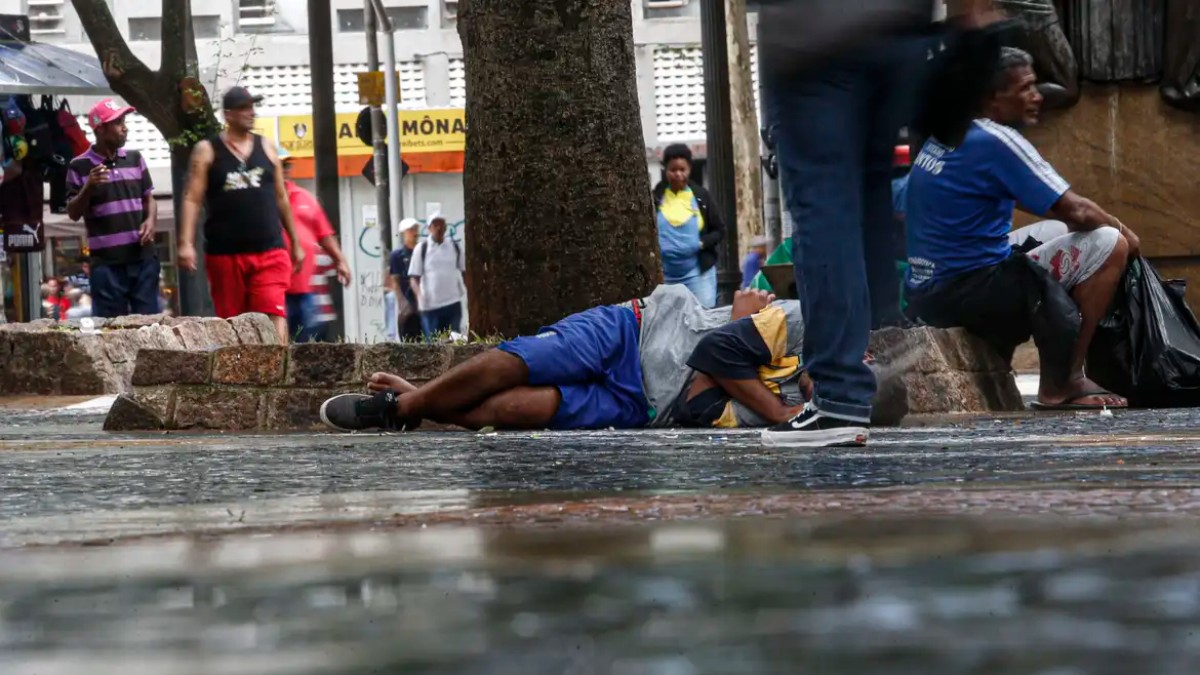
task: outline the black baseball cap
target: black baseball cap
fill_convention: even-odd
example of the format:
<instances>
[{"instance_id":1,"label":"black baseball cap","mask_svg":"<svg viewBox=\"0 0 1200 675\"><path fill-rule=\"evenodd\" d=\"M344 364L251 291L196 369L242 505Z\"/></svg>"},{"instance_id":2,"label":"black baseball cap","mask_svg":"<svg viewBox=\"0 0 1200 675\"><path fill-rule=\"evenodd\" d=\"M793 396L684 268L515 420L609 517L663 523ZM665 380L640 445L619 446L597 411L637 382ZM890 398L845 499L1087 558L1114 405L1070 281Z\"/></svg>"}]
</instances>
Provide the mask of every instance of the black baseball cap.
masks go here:
<instances>
[{"instance_id":1,"label":"black baseball cap","mask_svg":"<svg viewBox=\"0 0 1200 675\"><path fill-rule=\"evenodd\" d=\"M233 87L226 91L223 98L223 110L235 110L247 107L251 105L260 103L264 98L261 96L253 96L246 88L238 86L239 87Z\"/></svg>"}]
</instances>

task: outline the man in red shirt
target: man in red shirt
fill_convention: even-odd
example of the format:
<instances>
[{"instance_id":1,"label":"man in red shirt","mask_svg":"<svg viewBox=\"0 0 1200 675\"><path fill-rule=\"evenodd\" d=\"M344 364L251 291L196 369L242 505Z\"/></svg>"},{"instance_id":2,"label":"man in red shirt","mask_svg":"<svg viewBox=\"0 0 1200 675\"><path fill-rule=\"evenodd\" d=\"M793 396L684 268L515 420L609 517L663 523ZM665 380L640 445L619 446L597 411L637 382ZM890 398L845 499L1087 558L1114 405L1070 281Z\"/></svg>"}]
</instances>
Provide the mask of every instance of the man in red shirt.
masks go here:
<instances>
[{"instance_id":1,"label":"man in red shirt","mask_svg":"<svg viewBox=\"0 0 1200 675\"><path fill-rule=\"evenodd\" d=\"M309 342L317 339L321 322L312 286L317 264L317 250L319 246L333 260L339 282L346 286L350 283L351 273L342 253L332 226L315 196L292 181L293 161L285 150L280 147L279 152L284 172L285 184L299 242L305 255L298 272L293 275L286 296L286 304L289 335L294 342Z\"/></svg>"}]
</instances>

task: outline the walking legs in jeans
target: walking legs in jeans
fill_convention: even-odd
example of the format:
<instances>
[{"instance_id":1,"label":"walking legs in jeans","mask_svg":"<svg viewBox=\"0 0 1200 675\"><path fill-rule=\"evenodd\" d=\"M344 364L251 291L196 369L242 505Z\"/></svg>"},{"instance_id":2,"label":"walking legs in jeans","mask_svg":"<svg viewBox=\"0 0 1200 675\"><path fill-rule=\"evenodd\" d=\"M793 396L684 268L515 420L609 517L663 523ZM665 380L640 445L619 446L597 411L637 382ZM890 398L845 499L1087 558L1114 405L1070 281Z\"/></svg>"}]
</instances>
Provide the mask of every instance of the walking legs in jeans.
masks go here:
<instances>
[{"instance_id":1,"label":"walking legs in jeans","mask_svg":"<svg viewBox=\"0 0 1200 675\"><path fill-rule=\"evenodd\" d=\"M891 255L889 230L894 226L890 196L891 151L901 126L909 117L909 97L904 93L906 71L920 64L914 59L921 51L900 41L884 42L830 65L806 79L769 82L766 94L767 114L776 131L787 207L794 224L793 247L797 284L806 326L802 359L815 384L814 405L828 416L868 423L876 384L873 373L863 362L871 327L871 299L867 276L867 261Z\"/></svg>"},{"instance_id":2,"label":"walking legs in jeans","mask_svg":"<svg viewBox=\"0 0 1200 675\"><path fill-rule=\"evenodd\" d=\"M426 341L432 341L437 334L447 331L460 331L462 315L462 304L459 302L451 305L430 311L422 312L421 317L422 328Z\"/></svg>"}]
</instances>

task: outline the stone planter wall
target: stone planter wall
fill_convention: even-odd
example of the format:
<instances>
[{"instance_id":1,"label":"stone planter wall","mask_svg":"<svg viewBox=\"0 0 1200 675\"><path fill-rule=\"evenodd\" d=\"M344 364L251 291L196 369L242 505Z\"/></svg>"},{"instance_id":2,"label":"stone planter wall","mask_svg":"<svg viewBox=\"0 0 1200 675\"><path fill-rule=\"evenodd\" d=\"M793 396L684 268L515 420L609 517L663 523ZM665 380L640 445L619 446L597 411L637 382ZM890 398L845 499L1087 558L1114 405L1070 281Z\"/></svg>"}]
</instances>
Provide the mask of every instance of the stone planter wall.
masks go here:
<instances>
[{"instance_id":1,"label":"stone planter wall","mask_svg":"<svg viewBox=\"0 0 1200 675\"><path fill-rule=\"evenodd\" d=\"M104 425L107 430L162 430L295 431L321 428L318 415L321 402L339 393L364 392L366 377L377 371L394 373L419 385L488 348L482 345L453 346L388 343L367 346L344 343L313 343L288 346L248 345L221 348L211 351L186 351L150 349L140 351L132 377L133 393L118 397Z\"/></svg>"},{"instance_id":2,"label":"stone planter wall","mask_svg":"<svg viewBox=\"0 0 1200 675\"><path fill-rule=\"evenodd\" d=\"M931 415L1020 411L1025 408L1010 365L1006 363L982 340L961 329L944 330L922 327L903 330L896 328L877 331L872 335L871 348L876 358L876 369L881 380L894 380L903 385L907 399L908 413L914 415Z\"/></svg>"},{"instance_id":3,"label":"stone planter wall","mask_svg":"<svg viewBox=\"0 0 1200 675\"><path fill-rule=\"evenodd\" d=\"M367 346L353 344L255 345L229 346L210 351L186 351L154 348L140 350L132 376L133 392L117 399L104 426L112 431L159 430L297 431L321 429L317 411L324 400L339 393L363 392L367 376L376 371L395 373L419 385L489 348L483 345L427 345L387 343ZM1002 412L1024 408L1010 369L981 342L963 331L924 329L878 331L871 340L882 388L876 402L882 422L896 422L904 415Z\"/></svg>"},{"instance_id":4,"label":"stone planter wall","mask_svg":"<svg viewBox=\"0 0 1200 675\"><path fill-rule=\"evenodd\" d=\"M247 314L229 320L191 317L177 318L160 315L140 315L109 319L92 319L99 332L84 335L78 320L59 323L46 319L28 323L0 325L0 395L94 395L117 394L130 391L136 357L141 350L207 350L228 346L278 344L278 337L269 318L261 314Z\"/></svg>"}]
</instances>

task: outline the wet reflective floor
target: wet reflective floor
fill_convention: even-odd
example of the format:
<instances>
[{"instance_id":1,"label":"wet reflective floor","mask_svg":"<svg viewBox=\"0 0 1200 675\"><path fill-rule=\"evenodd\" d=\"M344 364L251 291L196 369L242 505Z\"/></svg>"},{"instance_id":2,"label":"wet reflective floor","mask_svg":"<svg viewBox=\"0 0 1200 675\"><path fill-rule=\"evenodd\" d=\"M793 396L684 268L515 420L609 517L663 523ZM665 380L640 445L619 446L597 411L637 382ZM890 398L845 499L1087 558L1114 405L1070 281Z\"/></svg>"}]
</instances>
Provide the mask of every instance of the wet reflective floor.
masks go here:
<instances>
[{"instance_id":1,"label":"wet reflective floor","mask_svg":"<svg viewBox=\"0 0 1200 675\"><path fill-rule=\"evenodd\" d=\"M877 431L867 451L767 451L748 433L445 434L328 436L106 435L88 414L11 413L0 426L0 673L922 673L1200 673L1200 412L1173 411L981 420Z\"/></svg>"}]
</instances>

